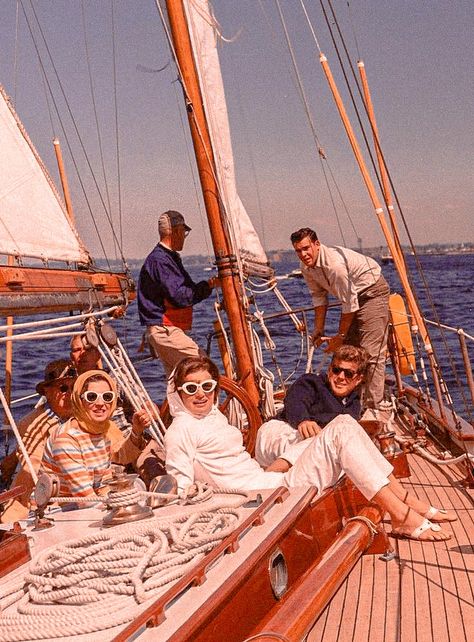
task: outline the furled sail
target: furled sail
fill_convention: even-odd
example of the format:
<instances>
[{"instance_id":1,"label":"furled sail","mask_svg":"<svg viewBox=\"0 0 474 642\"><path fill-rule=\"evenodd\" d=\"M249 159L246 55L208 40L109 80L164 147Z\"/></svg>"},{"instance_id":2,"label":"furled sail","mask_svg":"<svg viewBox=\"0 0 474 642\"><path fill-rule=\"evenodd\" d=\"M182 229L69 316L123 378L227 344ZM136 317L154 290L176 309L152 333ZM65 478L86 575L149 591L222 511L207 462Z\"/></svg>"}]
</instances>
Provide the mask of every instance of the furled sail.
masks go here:
<instances>
[{"instance_id":1,"label":"furled sail","mask_svg":"<svg viewBox=\"0 0 474 642\"><path fill-rule=\"evenodd\" d=\"M77 233L69 219L55 187L35 149L28 137L5 92L0 85L0 138L1 142L0 161L0 254L40 259L44 261L59 261L89 263L90 258Z\"/></svg>"},{"instance_id":2,"label":"furled sail","mask_svg":"<svg viewBox=\"0 0 474 642\"><path fill-rule=\"evenodd\" d=\"M231 140L225 96L216 44L217 38L214 19L211 13L207 0L186 0L184 4L186 10L189 32L194 54L195 63L200 83L202 97L212 145L221 200L227 219L227 226L230 232L234 252L240 256L245 273L267 275L272 273L267 257L252 223L237 193Z\"/></svg>"}]
</instances>

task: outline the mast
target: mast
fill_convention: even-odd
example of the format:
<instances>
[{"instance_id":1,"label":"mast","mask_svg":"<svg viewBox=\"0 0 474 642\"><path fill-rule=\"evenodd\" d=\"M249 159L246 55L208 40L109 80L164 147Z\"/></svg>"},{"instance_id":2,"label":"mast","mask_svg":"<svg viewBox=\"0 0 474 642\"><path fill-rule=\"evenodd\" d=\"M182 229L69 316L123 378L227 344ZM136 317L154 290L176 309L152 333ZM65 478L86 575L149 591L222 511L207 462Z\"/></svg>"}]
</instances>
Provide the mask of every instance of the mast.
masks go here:
<instances>
[{"instance_id":1,"label":"mast","mask_svg":"<svg viewBox=\"0 0 474 642\"><path fill-rule=\"evenodd\" d=\"M237 373L239 379L254 403L259 404L259 396L254 367L251 356L252 352L249 329L242 304L242 286L236 273L235 264L235 256L232 255L222 222L218 187L215 176L215 165L207 122L202 102L201 91L195 66L186 17L182 0L167 0L166 4L175 54L184 90L187 112L206 211L224 300L236 357Z\"/></svg>"}]
</instances>

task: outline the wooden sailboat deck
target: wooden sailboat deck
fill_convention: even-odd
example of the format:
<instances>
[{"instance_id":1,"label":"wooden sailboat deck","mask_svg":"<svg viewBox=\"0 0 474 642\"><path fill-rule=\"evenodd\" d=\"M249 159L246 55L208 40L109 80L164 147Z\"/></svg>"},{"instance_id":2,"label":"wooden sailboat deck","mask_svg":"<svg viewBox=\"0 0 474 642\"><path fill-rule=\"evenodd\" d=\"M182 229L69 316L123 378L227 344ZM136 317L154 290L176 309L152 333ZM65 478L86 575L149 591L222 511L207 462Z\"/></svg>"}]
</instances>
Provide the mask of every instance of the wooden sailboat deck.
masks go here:
<instances>
[{"instance_id":1,"label":"wooden sailboat deck","mask_svg":"<svg viewBox=\"0 0 474 642\"><path fill-rule=\"evenodd\" d=\"M398 557L388 562L381 560L379 555L364 555L326 609L307 638L308 642L461 642L472 639L474 622L474 491L461 486L462 472L455 466L436 466L417 456L409 455L412 476L402 481L406 488L421 498L427 498L433 505L455 510L460 520L445 526L453 534L450 540L434 544L389 538Z\"/></svg>"}]
</instances>

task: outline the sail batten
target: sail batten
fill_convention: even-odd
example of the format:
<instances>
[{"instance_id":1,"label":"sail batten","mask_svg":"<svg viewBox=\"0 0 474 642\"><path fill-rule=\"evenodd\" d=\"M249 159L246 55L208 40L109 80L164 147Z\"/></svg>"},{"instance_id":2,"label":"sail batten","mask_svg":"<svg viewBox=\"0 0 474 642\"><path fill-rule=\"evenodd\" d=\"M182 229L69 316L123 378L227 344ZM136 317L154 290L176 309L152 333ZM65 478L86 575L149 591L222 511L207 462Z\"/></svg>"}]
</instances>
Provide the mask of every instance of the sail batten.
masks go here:
<instances>
[{"instance_id":1,"label":"sail batten","mask_svg":"<svg viewBox=\"0 0 474 642\"><path fill-rule=\"evenodd\" d=\"M70 221L54 185L9 101L7 94L0 85L0 138L2 145L0 156L0 254L18 257L36 258L45 262L54 261L89 263L90 257L77 232Z\"/></svg>"}]
</instances>

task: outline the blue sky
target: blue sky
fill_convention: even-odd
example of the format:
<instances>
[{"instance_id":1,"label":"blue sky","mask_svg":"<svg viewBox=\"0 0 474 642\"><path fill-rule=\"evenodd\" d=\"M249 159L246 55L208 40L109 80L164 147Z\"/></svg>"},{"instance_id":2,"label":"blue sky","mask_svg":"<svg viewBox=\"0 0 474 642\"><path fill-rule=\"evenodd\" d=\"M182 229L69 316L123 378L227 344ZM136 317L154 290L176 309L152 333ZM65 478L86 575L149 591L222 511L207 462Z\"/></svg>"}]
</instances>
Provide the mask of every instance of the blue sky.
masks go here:
<instances>
[{"instance_id":1,"label":"blue sky","mask_svg":"<svg viewBox=\"0 0 474 642\"><path fill-rule=\"evenodd\" d=\"M185 253L209 253L210 243L191 169L190 144L178 86L155 4L150 0L113 2L117 85L113 84L111 4L108 0L38 0L33 3L103 193L105 189L91 97L83 28L83 14L109 193L115 219L119 203L116 151L119 146L124 250L128 257L143 257L155 243L157 214L168 208L182 210L193 229ZM474 241L473 209L474 87L472 68L474 61L474 4L469 0L353 0L349 17L346 0L334 0L351 52L358 48L366 65L384 150L415 243ZM225 36L234 40L222 45L221 58L231 123L239 192L268 249L289 247L289 235L297 226L312 225L326 243L343 244L301 102L298 98L274 0L217 0L212 4ZM384 243L321 71L317 48L302 14L300 0L280 0L318 133L350 214L350 221L338 205L346 245L354 246L359 235L367 247ZM53 136L39 65L21 8L16 32L16 0L2 0L0 7L0 81L15 100L18 113L51 172L57 175L50 141ZM92 254L102 253L62 133L54 115L54 132L62 142L73 195L77 225ZM326 54L339 84L341 77L318 2L305 1L320 47ZM92 206L100 212L101 207L76 138L70 138ZM34 26L49 78L52 68ZM104 242L111 251L111 237L104 226ZM31 2L24 1L24 8L32 20ZM167 66L161 74L142 71ZM118 144L114 133L117 121L120 134ZM64 101L58 97L59 107L64 114ZM72 131L69 117L66 131ZM118 112L113 108L116 94Z\"/></svg>"}]
</instances>

